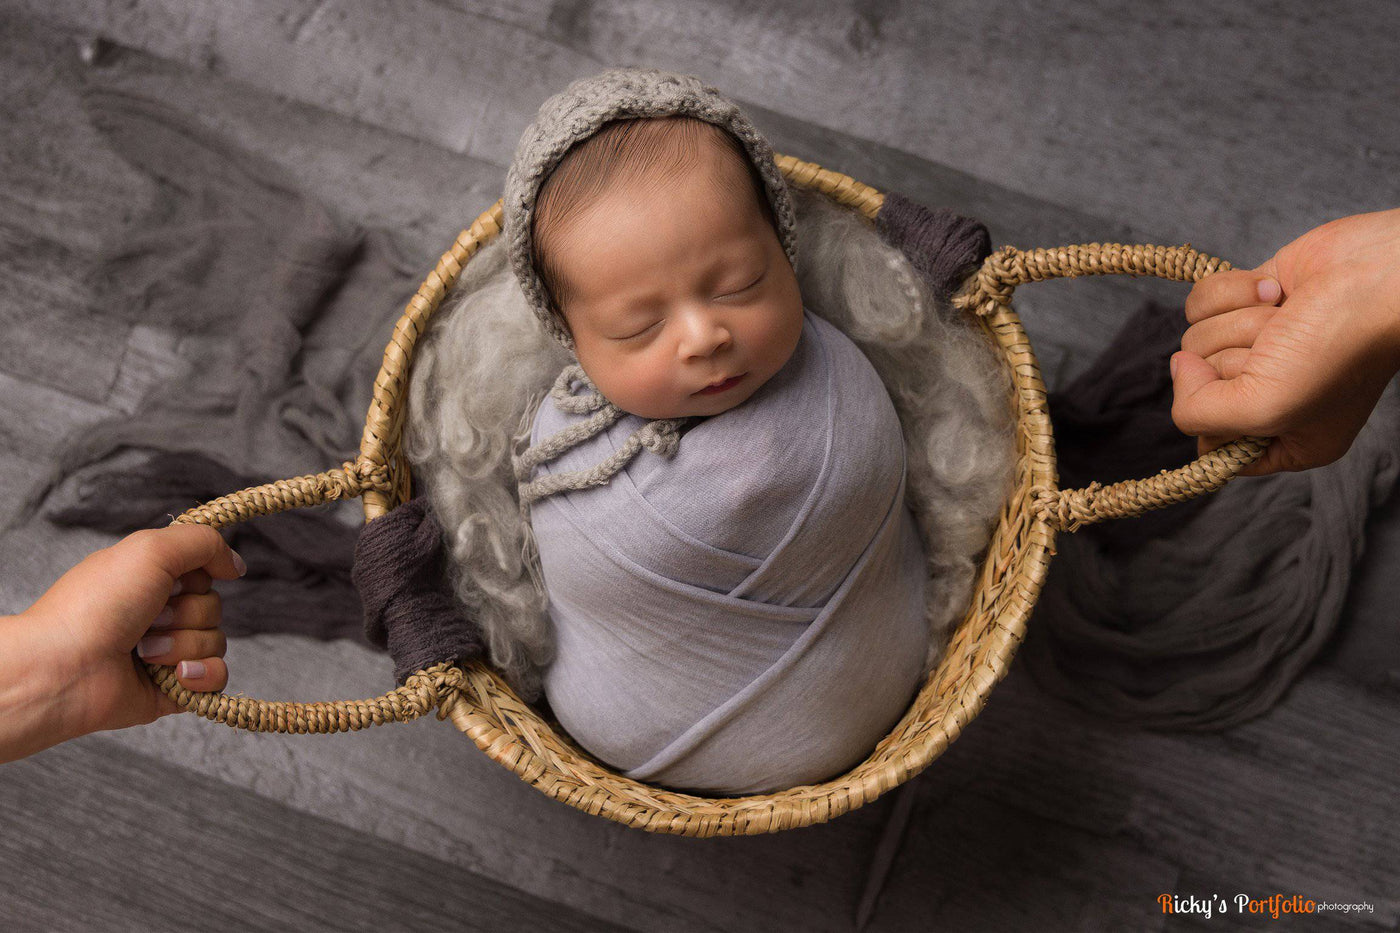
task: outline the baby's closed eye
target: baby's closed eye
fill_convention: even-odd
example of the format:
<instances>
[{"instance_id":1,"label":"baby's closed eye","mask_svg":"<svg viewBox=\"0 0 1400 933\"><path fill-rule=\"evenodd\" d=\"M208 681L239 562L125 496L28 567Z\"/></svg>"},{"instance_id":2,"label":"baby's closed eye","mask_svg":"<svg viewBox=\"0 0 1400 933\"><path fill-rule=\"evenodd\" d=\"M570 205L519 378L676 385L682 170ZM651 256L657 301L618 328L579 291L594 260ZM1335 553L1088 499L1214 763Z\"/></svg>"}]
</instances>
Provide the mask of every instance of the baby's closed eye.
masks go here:
<instances>
[{"instance_id":1,"label":"baby's closed eye","mask_svg":"<svg viewBox=\"0 0 1400 933\"><path fill-rule=\"evenodd\" d=\"M643 335L650 331L662 322L659 319L645 326L640 330L626 335L610 338L621 341L634 339Z\"/></svg>"},{"instance_id":2,"label":"baby's closed eye","mask_svg":"<svg viewBox=\"0 0 1400 933\"><path fill-rule=\"evenodd\" d=\"M765 278L766 272L765 272L741 288L729 293L719 296L721 298L726 298L735 295L748 292L758 286Z\"/></svg>"},{"instance_id":3,"label":"baby's closed eye","mask_svg":"<svg viewBox=\"0 0 1400 933\"><path fill-rule=\"evenodd\" d=\"M714 300L722 300L734 297L745 297L762 283L766 276L766 270L741 287L717 296ZM656 328L664 322L664 318L659 318L627 334L615 336L608 338L617 341L628 341L642 337Z\"/></svg>"}]
</instances>

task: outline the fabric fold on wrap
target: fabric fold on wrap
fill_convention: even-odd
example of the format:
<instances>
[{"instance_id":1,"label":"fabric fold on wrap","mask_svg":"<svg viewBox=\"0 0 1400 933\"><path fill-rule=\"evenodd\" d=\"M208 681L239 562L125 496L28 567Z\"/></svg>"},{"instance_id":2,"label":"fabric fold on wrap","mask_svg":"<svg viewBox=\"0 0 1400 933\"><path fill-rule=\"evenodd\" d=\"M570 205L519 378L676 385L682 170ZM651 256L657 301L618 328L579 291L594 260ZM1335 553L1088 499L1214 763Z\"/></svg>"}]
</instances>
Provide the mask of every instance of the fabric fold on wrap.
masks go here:
<instances>
[{"instance_id":1,"label":"fabric fold on wrap","mask_svg":"<svg viewBox=\"0 0 1400 933\"><path fill-rule=\"evenodd\" d=\"M746 403L692 425L672 459L640 454L606 485L556 494L536 503L531 514L557 640L556 659L545 673L545 692L561 725L588 751L636 780L704 792L753 793L823 780L861 761L907 709L918 682L929 638L924 607L924 551L905 498L904 442L898 417L881 380L861 351L836 327L808 311L794 357ZM537 469L537 474L586 468L613 453L644 420L628 414L606 431ZM577 420L545 401L536 413L532 444Z\"/></svg>"}]
</instances>

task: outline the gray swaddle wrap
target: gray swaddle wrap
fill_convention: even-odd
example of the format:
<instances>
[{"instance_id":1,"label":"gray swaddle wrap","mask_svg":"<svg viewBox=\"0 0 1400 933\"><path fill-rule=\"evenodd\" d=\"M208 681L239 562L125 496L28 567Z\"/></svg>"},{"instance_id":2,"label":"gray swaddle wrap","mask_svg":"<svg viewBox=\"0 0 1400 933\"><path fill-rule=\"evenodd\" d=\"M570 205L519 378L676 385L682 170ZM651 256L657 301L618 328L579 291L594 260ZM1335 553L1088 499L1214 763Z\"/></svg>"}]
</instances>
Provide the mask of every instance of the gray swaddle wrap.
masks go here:
<instances>
[{"instance_id":1,"label":"gray swaddle wrap","mask_svg":"<svg viewBox=\"0 0 1400 933\"><path fill-rule=\"evenodd\" d=\"M832 324L805 310L803 332L791 359L744 404L693 424L669 457L642 452L605 485L551 495L535 503L530 514L557 640L556 658L545 673L545 691L559 723L588 751L633 779L679 788L732 794L757 793L826 779L861 761L906 710L918 683L929 640L924 607L925 554L905 497L905 453L899 419L879 375L855 344ZM533 476L588 468L616 451L646 420L628 413L606 430L535 470ZM582 419L544 400L535 414L532 445Z\"/></svg>"}]
</instances>

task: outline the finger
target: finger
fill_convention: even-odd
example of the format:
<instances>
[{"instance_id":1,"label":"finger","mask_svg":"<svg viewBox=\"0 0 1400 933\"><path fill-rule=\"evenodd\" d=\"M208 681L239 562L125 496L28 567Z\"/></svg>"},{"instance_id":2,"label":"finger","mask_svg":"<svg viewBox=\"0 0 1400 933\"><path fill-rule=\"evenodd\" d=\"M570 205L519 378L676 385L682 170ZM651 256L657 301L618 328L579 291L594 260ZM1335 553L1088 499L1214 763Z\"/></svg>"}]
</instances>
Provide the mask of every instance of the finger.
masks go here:
<instances>
[{"instance_id":1,"label":"finger","mask_svg":"<svg viewBox=\"0 0 1400 933\"><path fill-rule=\"evenodd\" d=\"M1279 311L1277 307L1256 305L1237 309L1212 316L1190 326L1182 335L1181 348L1204 358L1230 347L1248 348L1253 346L1262 330Z\"/></svg>"},{"instance_id":2,"label":"finger","mask_svg":"<svg viewBox=\"0 0 1400 933\"><path fill-rule=\"evenodd\" d=\"M162 611L150 625L152 631L166 631L174 629L207 629L218 628L221 623L221 596L216 592L212 591L204 594L188 594L172 598L167 605L169 611Z\"/></svg>"},{"instance_id":3,"label":"finger","mask_svg":"<svg viewBox=\"0 0 1400 933\"><path fill-rule=\"evenodd\" d=\"M1176 369L1173 378L1174 401L1171 414L1174 422L1183 433L1197 436L1224 434L1237 437L1247 435L1270 435L1274 433L1263 426L1267 414L1258 397L1259 386L1250 373L1242 373L1236 378L1222 379L1215 367L1199 356L1183 350L1170 357Z\"/></svg>"},{"instance_id":4,"label":"finger","mask_svg":"<svg viewBox=\"0 0 1400 933\"><path fill-rule=\"evenodd\" d=\"M1234 440L1236 438L1224 436L1202 436L1198 438L1198 456L1202 456Z\"/></svg>"},{"instance_id":5,"label":"finger","mask_svg":"<svg viewBox=\"0 0 1400 933\"><path fill-rule=\"evenodd\" d=\"M112 551L137 566L132 567L133 575L138 575L144 567L154 564L169 574L171 589L176 579L193 570L203 569L215 579L236 579L246 571L241 561L224 540L218 531L210 526L194 523L179 523L157 529L146 529L133 533L112 546Z\"/></svg>"},{"instance_id":6,"label":"finger","mask_svg":"<svg viewBox=\"0 0 1400 933\"><path fill-rule=\"evenodd\" d=\"M199 568L217 578L238 578L241 564L216 529L206 525L182 523L158 529L142 529L92 554L61 576L28 611L38 616L105 620L106 632L115 640L129 645L145 630L171 597L178 579Z\"/></svg>"},{"instance_id":7,"label":"finger","mask_svg":"<svg viewBox=\"0 0 1400 933\"><path fill-rule=\"evenodd\" d=\"M1238 471L1237 476L1250 477L1264 476L1283 471L1287 469L1282 446L1278 443L1278 439L1273 439L1258 460L1243 467Z\"/></svg>"},{"instance_id":8,"label":"finger","mask_svg":"<svg viewBox=\"0 0 1400 933\"><path fill-rule=\"evenodd\" d=\"M207 658L182 660L176 667L177 680L187 689L193 692L220 692L227 686L228 674L226 662L220 656ZM197 669L202 666L202 673Z\"/></svg>"},{"instance_id":9,"label":"finger","mask_svg":"<svg viewBox=\"0 0 1400 933\"><path fill-rule=\"evenodd\" d=\"M191 593L196 594L209 593L213 580L212 576L205 570L201 568L184 573L176 582L172 592L172 596Z\"/></svg>"},{"instance_id":10,"label":"finger","mask_svg":"<svg viewBox=\"0 0 1400 933\"><path fill-rule=\"evenodd\" d=\"M1196 283L1186 299L1185 310L1187 321L1193 324L1220 313L1250 306L1276 304L1282 296L1278 281L1268 274L1252 270L1231 270L1212 274Z\"/></svg>"},{"instance_id":11,"label":"finger","mask_svg":"<svg viewBox=\"0 0 1400 933\"><path fill-rule=\"evenodd\" d=\"M1236 378L1242 375L1251 350L1237 347L1233 347L1222 350L1207 357L1207 362L1211 364L1219 374L1221 379L1228 380Z\"/></svg>"},{"instance_id":12,"label":"finger","mask_svg":"<svg viewBox=\"0 0 1400 933\"><path fill-rule=\"evenodd\" d=\"M228 674L226 662L217 656L199 659L185 659L175 665L176 679L186 689L195 693L220 692L227 686ZM175 714L182 712L182 708L152 682L150 686L154 703L156 717Z\"/></svg>"},{"instance_id":13,"label":"finger","mask_svg":"<svg viewBox=\"0 0 1400 933\"><path fill-rule=\"evenodd\" d=\"M227 645L225 634L219 629L205 630L186 630L171 630L147 634L137 644L137 654L144 661L155 664L172 665L181 660L224 656Z\"/></svg>"}]
</instances>

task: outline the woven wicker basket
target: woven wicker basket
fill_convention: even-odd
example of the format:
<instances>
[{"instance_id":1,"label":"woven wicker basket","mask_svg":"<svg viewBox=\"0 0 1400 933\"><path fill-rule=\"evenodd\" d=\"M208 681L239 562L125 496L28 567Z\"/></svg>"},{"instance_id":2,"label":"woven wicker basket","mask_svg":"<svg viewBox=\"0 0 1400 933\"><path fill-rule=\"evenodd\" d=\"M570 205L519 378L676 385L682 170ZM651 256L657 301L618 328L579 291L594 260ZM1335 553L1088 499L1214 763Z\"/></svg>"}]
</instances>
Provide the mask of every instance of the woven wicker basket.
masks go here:
<instances>
[{"instance_id":1,"label":"woven wicker basket","mask_svg":"<svg viewBox=\"0 0 1400 933\"><path fill-rule=\"evenodd\" d=\"M1189 248L1094 243L1024 252L1007 246L992 254L954 297L955 306L976 315L1005 354L1013 379L1018 415L1016 489L1003 508L969 606L938 668L931 673L902 719L861 764L833 779L769 794L732 798L708 798L665 790L627 779L596 762L522 700L487 666L475 663L459 668L442 664L409 676L405 685L373 700L314 703L270 702L218 693L191 693L179 684L171 667L145 665L156 683L181 707L215 721L251 731L322 733L356 730L378 723L411 721L433 710L450 720L490 757L545 794L579 809L648 831L697 836L757 834L820 823L864 805L918 773L940 755L982 708L992 688L1006 675L1047 572L1056 533L1106 519L1128 517L1215 490L1264 453L1267 438L1241 438L1177 470L1138 480L1076 490L1058 490L1053 437L1038 363L1010 299L1017 284L1054 278L1119 273L1193 282L1230 265ZM469 258L502 229L502 204L498 201L458 237L408 304L392 335L369 407L358 459L334 469L242 490L187 511L175 520L221 527L262 515L360 496L369 522L411 497L409 467L399 447L409 369L416 341ZM789 182L814 189L874 220L885 195L848 177L784 155L777 162Z\"/></svg>"}]
</instances>

